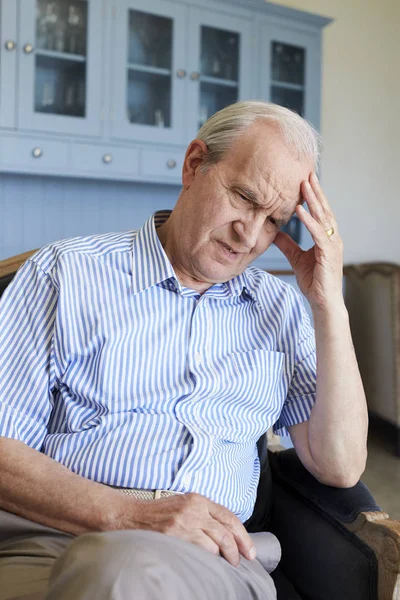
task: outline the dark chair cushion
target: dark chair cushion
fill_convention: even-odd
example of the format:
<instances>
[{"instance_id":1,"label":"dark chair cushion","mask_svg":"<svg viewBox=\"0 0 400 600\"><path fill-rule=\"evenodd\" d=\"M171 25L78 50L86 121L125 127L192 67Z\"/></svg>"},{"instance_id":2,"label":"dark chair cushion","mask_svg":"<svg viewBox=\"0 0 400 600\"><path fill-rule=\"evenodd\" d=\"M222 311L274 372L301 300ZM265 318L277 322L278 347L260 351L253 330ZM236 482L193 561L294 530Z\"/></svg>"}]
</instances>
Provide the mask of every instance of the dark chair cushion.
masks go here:
<instances>
[{"instance_id":1,"label":"dark chair cushion","mask_svg":"<svg viewBox=\"0 0 400 600\"><path fill-rule=\"evenodd\" d=\"M348 518L360 511L360 506L351 502L352 498L362 503L366 499L364 486L359 496L356 490L342 490L322 485L307 472L301 464L296 454L290 451L279 453L284 455L288 452L283 476L280 468L286 461L286 457L278 455L270 456L273 486L272 491L272 509L270 530L279 538L282 548L282 557L279 567L304 600L377 600L377 561L374 552L341 524L331 513L340 513ZM329 512L323 509L321 497L329 508ZM294 480L288 479L289 464Z\"/></svg>"},{"instance_id":2,"label":"dark chair cushion","mask_svg":"<svg viewBox=\"0 0 400 600\"><path fill-rule=\"evenodd\" d=\"M277 591L277 600L305 600L295 589L291 582L287 578L282 571L279 566L270 574L273 580Z\"/></svg>"},{"instance_id":3,"label":"dark chair cushion","mask_svg":"<svg viewBox=\"0 0 400 600\"><path fill-rule=\"evenodd\" d=\"M15 274L13 273L11 274L0 278L0 297L6 288L12 280L13 279Z\"/></svg>"},{"instance_id":4,"label":"dark chair cushion","mask_svg":"<svg viewBox=\"0 0 400 600\"><path fill-rule=\"evenodd\" d=\"M271 492L272 488L271 471L269 463L269 453L267 449L267 442L265 434L258 440L257 444L260 461L260 477L257 492L256 501L252 515L244 525L250 533L262 531L269 531L271 512Z\"/></svg>"},{"instance_id":5,"label":"dark chair cushion","mask_svg":"<svg viewBox=\"0 0 400 600\"><path fill-rule=\"evenodd\" d=\"M298 457L294 449L290 449L275 454L269 453L269 461L273 468L274 477L290 484L290 488L296 489L301 494L317 505L334 518L344 523L354 522L360 512L381 511L366 485L360 481L356 486L346 489L342 489L324 485L314 478L305 468Z\"/></svg>"}]
</instances>

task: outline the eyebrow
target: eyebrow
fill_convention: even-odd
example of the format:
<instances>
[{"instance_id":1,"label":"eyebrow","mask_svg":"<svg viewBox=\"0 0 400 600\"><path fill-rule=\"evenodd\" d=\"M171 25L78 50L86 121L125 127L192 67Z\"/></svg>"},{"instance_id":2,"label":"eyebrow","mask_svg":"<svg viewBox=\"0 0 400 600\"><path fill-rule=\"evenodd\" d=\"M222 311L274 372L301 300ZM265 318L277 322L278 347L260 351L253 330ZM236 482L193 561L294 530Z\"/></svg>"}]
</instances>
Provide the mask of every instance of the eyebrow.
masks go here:
<instances>
[{"instance_id":1,"label":"eyebrow","mask_svg":"<svg viewBox=\"0 0 400 600\"><path fill-rule=\"evenodd\" d=\"M242 186L237 184L238 185L235 185L236 189L245 195L250 201L258 206L262 206L262 205L257 196L251 189Z\"/></svg>"},{"instance_id":2,"label":"eyebrow","mask_svg":"<svg viewBox=\"0 0 400 600\"><path fill-rule=\"evenodd\" d=\"M241 193L248 198L248 200L252 202L255 206L263 206L259 200L255 192L254 192L249 188L245 187L240 184L235 184L234 187ZM278 227L281 228L288 224L293 216L292 214L289 218L285 219L274 219ZM303 205L305 201L304 197L299 192L298 200L296 205Z\"/></svg>"}]
</instances>

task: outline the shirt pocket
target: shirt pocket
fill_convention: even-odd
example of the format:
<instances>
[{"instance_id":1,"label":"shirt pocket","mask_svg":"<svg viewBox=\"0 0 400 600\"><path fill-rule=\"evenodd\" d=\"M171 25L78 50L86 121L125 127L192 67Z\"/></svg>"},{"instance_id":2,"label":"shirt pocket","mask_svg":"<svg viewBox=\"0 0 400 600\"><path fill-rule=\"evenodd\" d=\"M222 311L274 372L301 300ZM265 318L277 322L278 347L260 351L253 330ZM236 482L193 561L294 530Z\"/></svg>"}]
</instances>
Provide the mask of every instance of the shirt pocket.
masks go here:
<instances>
[{"instance_id":1,"label":"shirt pocket","mask_svg":"<svg viewBox=\"0 0 400 600\"><path fill-rule=\"evenodd\" d=\"M202 412L206 421L207 429L219 438L234 442L244 442L257 439L276 421L282 409L288 387L285 366L286 357L284 353L272 351L258 350L253 350L246 352L236 352L224 357L221 370L218 374L219 388L212 401ZM212 415L207 413L212 410Z\"/></svg>"},{"instance_id":2,"label":"shirt pocket","mask_svg":"<svg viewBox=\"0 0 400 600\"><path fill-rule=\"evenodd\" d=\"M229 355L232 358L236 374L240 376L251 372L258 371L260 374L273 372L280 376L284 368L285 360L285 354L281 352L262 350L252 350L245 352L236 352Z\"/></svg>"}]
</instances>

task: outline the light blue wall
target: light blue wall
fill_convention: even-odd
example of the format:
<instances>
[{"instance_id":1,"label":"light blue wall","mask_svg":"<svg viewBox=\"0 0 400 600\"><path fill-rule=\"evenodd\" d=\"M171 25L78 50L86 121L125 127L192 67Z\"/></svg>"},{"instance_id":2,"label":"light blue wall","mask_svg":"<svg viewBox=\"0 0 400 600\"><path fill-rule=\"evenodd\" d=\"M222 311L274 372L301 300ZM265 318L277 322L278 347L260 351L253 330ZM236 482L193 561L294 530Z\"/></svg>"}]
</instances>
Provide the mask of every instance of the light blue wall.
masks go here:
<instances>
[{"instance_id":1,"label":"light blue wall","mask_svg":"<svg viewBox=\"0 0 400 600\"><path fill-rule=\"evenodd\" d=\"M150 214L161 208L173 208L181 188L174 185L153 185L138 183L133 183L6 174L0 174L0 260L10 257L60 239L88 234L135 229L141 226Z\"/></svg>"}]
</instances>

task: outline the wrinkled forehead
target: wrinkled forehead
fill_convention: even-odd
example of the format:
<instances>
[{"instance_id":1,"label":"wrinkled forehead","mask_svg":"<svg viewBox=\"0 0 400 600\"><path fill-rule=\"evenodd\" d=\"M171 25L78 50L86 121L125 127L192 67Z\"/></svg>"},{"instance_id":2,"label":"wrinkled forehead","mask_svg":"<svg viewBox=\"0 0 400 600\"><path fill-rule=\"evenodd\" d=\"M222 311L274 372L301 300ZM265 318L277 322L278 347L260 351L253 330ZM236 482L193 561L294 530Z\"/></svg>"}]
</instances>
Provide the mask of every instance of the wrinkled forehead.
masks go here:
<instances>
[{"instance_id":1,"label":"wrinkled forehead","mask_svg":"<svg viewBox=\"0 0 400 600\"><path fill-rule=\"evenodd\" d=\"M300 197L300 190L301 182L308 179L310 174L315 167L313 160L308 157L300 157L296 151L285 141L278 127L267 123L259 123L253 125L237 139L227 157L231 173L237 178L246 180L247 185L252 184L258 188L258 193L266 193L269 187L282 196L298 201Z\"/></svg>"}]
</instances>

